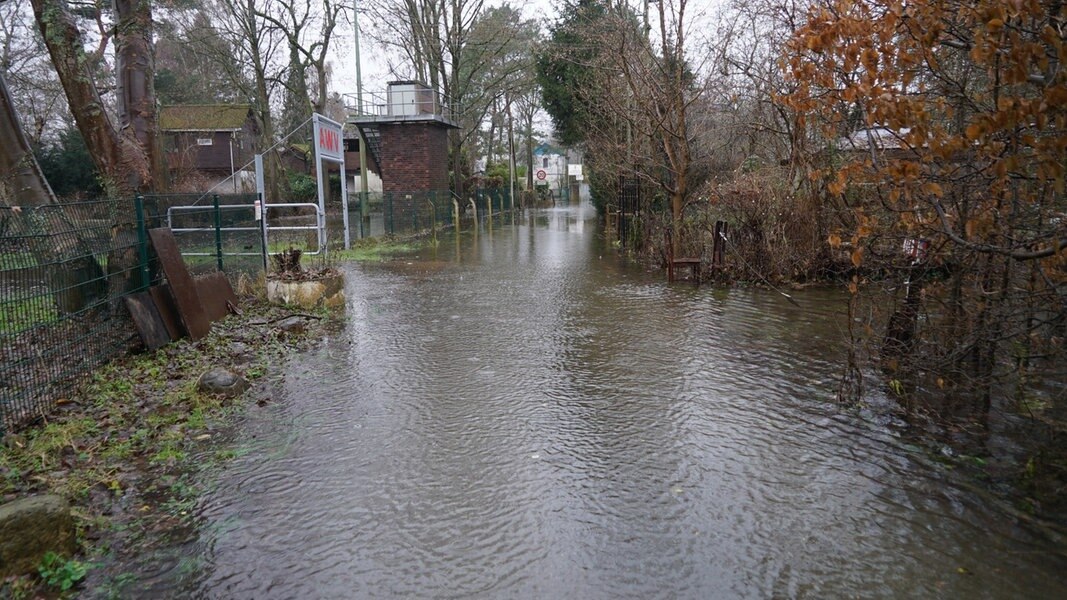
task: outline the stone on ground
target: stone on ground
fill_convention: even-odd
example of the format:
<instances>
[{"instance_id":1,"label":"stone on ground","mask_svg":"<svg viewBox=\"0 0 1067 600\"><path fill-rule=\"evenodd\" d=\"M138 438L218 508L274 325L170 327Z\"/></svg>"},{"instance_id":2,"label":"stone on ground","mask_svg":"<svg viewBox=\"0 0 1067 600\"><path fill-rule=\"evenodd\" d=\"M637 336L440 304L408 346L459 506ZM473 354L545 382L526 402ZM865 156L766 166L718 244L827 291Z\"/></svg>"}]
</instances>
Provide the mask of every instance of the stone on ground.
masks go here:
<instances>
[{"instance_id":1,"label":"stone on ground","mask_svg":"<svg viewBox=\"0 0 1067 600\"><path fill-rule=\"evenodd\" d=\"M63 498L53 495L41 495L19 499L0 506L0 580L9 576L35 572L45 554L51 552L68 556L74 552L76 542L74 521L68 504Z\"/></svg>"},{"instance_id":2,"label":"stone on ground","mask_svg":"<svg viewBox=\"0 0 1067 600\"><path fill-rule=\"evenodd\" d=\"M229 397L234 397L244 392L249 386L248 382L242 377L223 367L215 367L201 375L197 382L197 390L202 393L220 394Z\"/></svg>"}]
</instances>

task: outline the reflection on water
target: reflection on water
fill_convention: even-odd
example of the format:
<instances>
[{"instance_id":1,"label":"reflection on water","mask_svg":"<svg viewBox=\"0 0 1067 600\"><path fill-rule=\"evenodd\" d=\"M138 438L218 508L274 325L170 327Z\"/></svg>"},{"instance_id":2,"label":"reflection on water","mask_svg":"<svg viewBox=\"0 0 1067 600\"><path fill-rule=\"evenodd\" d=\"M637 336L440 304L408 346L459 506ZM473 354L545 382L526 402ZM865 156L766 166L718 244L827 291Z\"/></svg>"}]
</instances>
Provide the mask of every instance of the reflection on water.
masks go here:
<instances>
[{"instance_id":1,"label":"reflection on water","mask_svg":"<svg viewBox=\"0 0 1067 600\"><path fill-rule=\"evenodd\" d=\"M200 539L184 550L199 561L183 575L173 566L155 579L161 588L197 597L238 598L436 597L605 598L634 597L1064 597L1063 559L1055 545L1025 531L899 441L890 427L835 406L832 401L839 370L843 297L832 291L797 293L798 308L770 291L673 285L622 263L599 240L594 212L585 207L533 212L511 223L448 239L415 259L348 268L349 323L344 334L299 357L280 381L276 401L251 415L245 434L252 451L234 460L199 506Z\"/></svg>"}]
</instances>

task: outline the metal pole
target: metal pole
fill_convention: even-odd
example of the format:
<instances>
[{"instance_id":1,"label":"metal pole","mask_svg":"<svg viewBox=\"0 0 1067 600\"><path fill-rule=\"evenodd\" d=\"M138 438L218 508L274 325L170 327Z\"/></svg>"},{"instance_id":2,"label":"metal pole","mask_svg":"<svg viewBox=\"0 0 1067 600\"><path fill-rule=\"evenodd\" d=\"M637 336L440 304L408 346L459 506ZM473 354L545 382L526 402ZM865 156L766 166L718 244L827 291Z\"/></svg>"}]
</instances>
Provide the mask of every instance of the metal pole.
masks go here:
<instances>
[{"instance_id":1,"label":"metal pole","mask_svg":"<svg viewBox=\"0 0 1067 600\"><path fill-rule=\"evenodd\" d=\"M254 158L256 171L257 190L259 209L258 217L260 221L260 233L264 274L268 274L268 252L267 229L267 213L265 187L264 166L263 154L256 154Z\"/></svg>"},{"instance_id":2,"label":"metal pole","mask_svg":"<svg viewBox=\"0 0 1067 600\"><path fill-rule=\"evenodd\" d=\"M238 186L237 186L233 146L233 140L236 134L232 132L229 141L229 153L230 157L231 177L232 182L233 186L233 190L235 194L238 192Z\"/></svg>"},{"instance_id":3,"label":"metal pole","mask_svg":"<svg viewBox=\"0 0 1067 600\"><path fill-rule=\"evenodd\" d=\"M148 288L150 283L149 278L146 223L143 196L137 195L135 198L135 207L137 223L139 263L139 268L141 279L141 285L137 288L140 291Z\"/></svg>"},{"instance_id":4,"label":"metal pole","mask_svg":"<svg viewBox=\"0 0 1067 600\"><path fill-rule=\"evenodd\" d=\"M350 238L349 199L348 194L345 167L343 159L340 163L341 179L340 177L341 187L341 200L343 220L344 230L344 249L350 249Z\"/></svg>"},{"instance_id":5,"label":"metal pole","mask_svg":"<svg viewBox=\"0 0 1067 600\"><path fill-rule=\"evenodd\" d=\"M319 151L319 146L317 142L320 133L320 115L316 113L313 116L313 139L317 141L313 144L314 148L314 166L316 173L318 200L318 208L317 221L318 231L317 236L318 244L320 249L324 248L326 242L325 229L325 208L326 184L328 181L328 173L324 170L322 158Z\"/></svg>"},{"instance_id":6,"label":"metal pole","mask_svg":"<svg viewBox=\"0 0 1067 600\"><path fill-rule=\"evenodd\" d=\"M357 130L359 137L360 176L360 201L361 223L361 237L366 237L367 232L363 230L365 220L369 220L368 201L368 168L366 156L367 146L362 128L357 125ZM353 0L353 15L355 50L355 62L357 82L357 114L363 114L363 91L361 71L360 42L360 30L358 22L359 0Z\"/></svg>"},{"instance_id":7,"label":"metal pole","mask_svg":"<svg viewBox=\"0 0 1067 600\"><path fill-rule=\"evenodd\" d=\"M261 237L262 259L265 276L269 271L269 262L268 257L269 253L268 240L268 233L267 226L268 210L264 199L264 195L259 193L260 203L260 223Z\"/></svg>"},{"instance_id":8,"label":"metal pole","mask_svg":"<svg viewBox=\"0 0 1067 600\"><path fill-rule=\"evenodd\" d=\"M359 0L353 0L353 12L355 64L357 81L357 109L362 115L363 106L360 49L360 30L358 22Z\"/></svg>"},{"instance_id":9,"label":"metal pole","mask_svg":"<svg viewBox=\"0 0 1067 600\"><path fill-rule=\"evenodd\" d=\"M221 223L221 218L218 194L213 194L213 200L214 218L217 267L219 271L223 271Z\"/></svg>"}]
</instances>

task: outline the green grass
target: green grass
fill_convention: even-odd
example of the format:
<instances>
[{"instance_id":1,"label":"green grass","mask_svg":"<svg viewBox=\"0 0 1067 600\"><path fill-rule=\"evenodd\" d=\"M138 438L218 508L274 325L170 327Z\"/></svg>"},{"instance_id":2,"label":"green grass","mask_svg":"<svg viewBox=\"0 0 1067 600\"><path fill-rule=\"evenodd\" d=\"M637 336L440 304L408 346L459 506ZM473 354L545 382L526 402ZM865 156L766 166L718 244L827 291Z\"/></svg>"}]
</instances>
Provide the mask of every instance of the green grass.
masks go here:
<instances>
[{"instance_id":1,"label":"green grass","mask_svg":"<svg viewBox=\"0 0 1067 600\"><path fill-rule=\"evenodd\" d=\"M51 293L25 299L0 302L0 334L20 332L35 326L53 323L60 319Z\"/></svg>"},{"instance_id":2,"label":"green grass","mask_svg":"<svg viewBox=\"0 0 1067 600\"><path fill-rule=\"evenodd\" d=\"M27 251L21 252L0 252L0 270L11 270L28 268L38 266L38 262L35 255L31 252Z\"/></svg>"},{"instance_id":3,"label":"green grass","mask_svg":"<svg viewBox=\"0 0 1067 600\"><path fill-rule=\"evenodd\" d=\"M368 238L355 241L350 249L331 250L330 255L332 260L365 262L382 260L387 256L417 252L424 245L418 242L387 240L380 240L376 238Z\"/></svg>"},{"instance_id":4,"label":"green grass","mask_svg":"<svg viewBox=\"0 0 1067 600\"><path fill-rule=\"evenodd\" d=\"M135 530L147 532L188 519L202 490L198 473L253 450L231 445L218 432L227 428L249 399L231 399L196 392L196 378L209 367L227 361L234 342L249 344L255 356L244 372L250 378L270 372L292 351L311 342L311 337L292 338L265 331L257 324L286 313L275 306L247 304L245 314L214 323L211 334L198 342L181 341L148 354L125 356L99 368L63 405L39 425L9 433L0 445L0 498L46 492L58 494L70 500L84 557L105 555L109 528L122 526L126 519L138 523ZM74 586L81 576L77 562L45 565L54 592ZM0 582L0 597L34 597L42 578L29 576ZM132 497L130 507L118 516L110 512L111 500L126 495ZM138 480L154 482L151 488L141 488ZM130 479L130 471L141 475Z\"/></svg>"}]
</instances>

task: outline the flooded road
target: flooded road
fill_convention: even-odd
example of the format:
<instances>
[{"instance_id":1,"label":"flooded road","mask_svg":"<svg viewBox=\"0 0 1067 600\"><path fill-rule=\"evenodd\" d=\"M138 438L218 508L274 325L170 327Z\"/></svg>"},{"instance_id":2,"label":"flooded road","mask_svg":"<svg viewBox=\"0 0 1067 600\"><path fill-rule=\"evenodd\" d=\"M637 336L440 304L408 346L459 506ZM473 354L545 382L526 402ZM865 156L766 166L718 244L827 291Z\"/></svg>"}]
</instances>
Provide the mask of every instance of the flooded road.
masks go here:
<instances>
[{"instance_id":1,"label":"flooded road","mask_svg":"<svg viewBox=\"0 0 1067 600\"><path fill-rule=\"evenodd\" d=\"M591 207L534 212L514 224L450 239L412 259L348 267L349 322L344 331L279 374L274 402L252 410L242 434L247 451L230 463L196 510L201 532L182 565L163 569L155 583L173 595L214 598L481 597L492 598L1067 597L1067 562L1054 542L1029 532L896 435L892 419L876 410L843 409L832 402L840 369L844 297L836 291L798 292L799 309L771 291L674 285L620 262L598 237Z\"/></svg>"}]
</instances>

